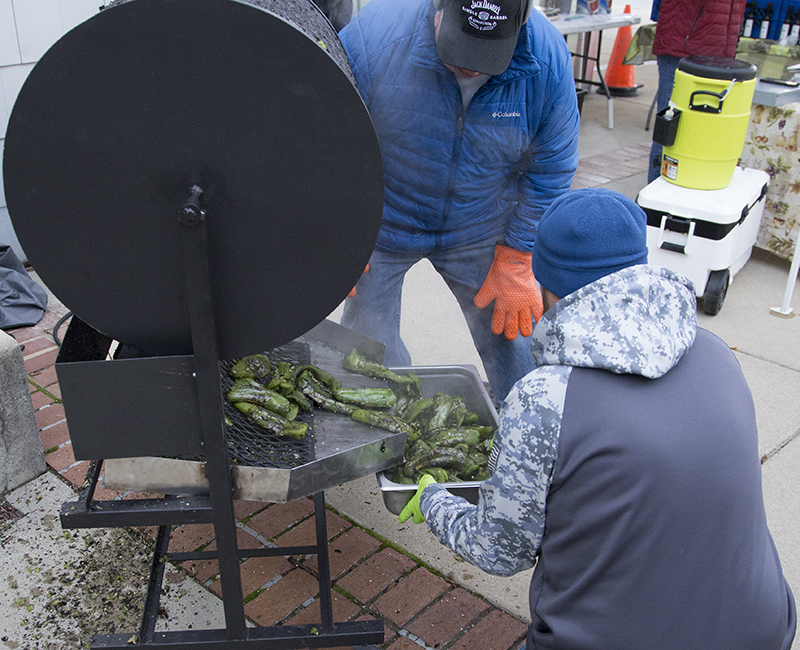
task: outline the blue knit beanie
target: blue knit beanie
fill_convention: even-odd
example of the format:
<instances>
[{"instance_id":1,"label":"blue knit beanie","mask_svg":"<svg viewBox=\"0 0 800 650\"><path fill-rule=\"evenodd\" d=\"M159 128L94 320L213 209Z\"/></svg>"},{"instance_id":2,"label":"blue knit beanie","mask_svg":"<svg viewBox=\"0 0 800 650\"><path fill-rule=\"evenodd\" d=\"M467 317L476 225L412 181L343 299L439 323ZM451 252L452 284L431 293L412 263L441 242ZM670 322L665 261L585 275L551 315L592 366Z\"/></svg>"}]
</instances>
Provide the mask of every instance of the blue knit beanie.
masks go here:
<instances>
[{"instance_id":1,"label":"blue knit beanie","mask_svg":"<svg viewBox=\"0 0 800 650\"><path fill-rule=\"evenodd\" d=\"M557 297L561 298L602 277L627 267L647 263L646 229L647 215L634 201L619 193L601 188L587 188L568 192L556 199L546 211L539 222L538 233L532 256L532 268L537 281Z\"/></svg>"}]
</instances>

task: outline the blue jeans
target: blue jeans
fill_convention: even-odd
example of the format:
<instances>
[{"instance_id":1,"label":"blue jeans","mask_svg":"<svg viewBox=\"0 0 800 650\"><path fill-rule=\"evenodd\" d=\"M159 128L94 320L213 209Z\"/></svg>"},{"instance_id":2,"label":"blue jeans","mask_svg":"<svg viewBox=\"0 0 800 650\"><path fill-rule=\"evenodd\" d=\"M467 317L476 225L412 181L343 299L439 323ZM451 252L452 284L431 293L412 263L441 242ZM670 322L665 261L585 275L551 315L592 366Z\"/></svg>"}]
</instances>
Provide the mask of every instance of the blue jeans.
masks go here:
<instances>
[{"instance_id":1,"label":"blue jeans","mask_svg":"<svg viewBox=\"0 0 800 650\"><path fill-rule=\"evenodd\" d=\"M656 96L656 112L659 112L667 107L672 93L675 74L677 70L680 58L670 55L657 55L657 61L659 76L658 88ZM657 179L660 175L662 148L660 144L653 142L650 154L650 166L648 170L648 184Z\"/></svg>"},{"instance_id":2,"label":"blue jeans","mask_svg":"<svg viewBox=\"0 0 800 650\"><path fill-rule=\"evenodd\" d=\"M534 368L529 337L518 336L514 341L507 340L503 334L495 335L490 331L494 302L484 309L475 308L473 300L485 279L493 260L495 243L465 246L431 253L391 253L374 251L369 262L371 268L358 280L356 297L346 299L341 324L385 344L384 363L389 366L411 366L411 357L400 336L401 302L402 287L406 272L421 259L427 258L444 280L459 303L492 389L501 403L515 383Z\"/></svg>"}]
</instances>

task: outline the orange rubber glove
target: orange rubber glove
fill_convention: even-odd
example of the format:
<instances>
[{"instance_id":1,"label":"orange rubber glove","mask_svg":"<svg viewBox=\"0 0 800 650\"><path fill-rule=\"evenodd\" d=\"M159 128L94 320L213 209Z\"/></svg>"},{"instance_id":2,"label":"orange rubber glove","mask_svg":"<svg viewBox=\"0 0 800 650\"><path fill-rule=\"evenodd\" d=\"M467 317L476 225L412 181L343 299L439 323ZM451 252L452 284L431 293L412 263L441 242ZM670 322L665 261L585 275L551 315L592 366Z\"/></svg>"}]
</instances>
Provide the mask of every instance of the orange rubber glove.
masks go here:
<instances>
[{"instance_id":1,"label":"orange rubber glove","mask_svg":"<svg viewBox=\"0 0 800 650\"><path fill-rule=\"evenodd\" d=\"M492 320L492 333L498 335L504 332L507 340L514 340L519 332L524 336L530 336L533 328L532 321L537 322L543 314L542 298L531 267L532 254L498 244L495 249L494 260L484 283L474 300L474 304L481 309L487 307L494 299L495 305Z\"/></svg>"},{"instance_id":2,"label":"orange rubber glove","mask_svg":"<svg viewBox=\"0 0 800 650\"><path fill-rule=\"evenodd\" d=\"M355 285L349 292L347 298L351 298L355 297L356 293L357 293ZM362 274L367 272L369 269L369 264L367 264Z\"/></svg>"}]
</instances>

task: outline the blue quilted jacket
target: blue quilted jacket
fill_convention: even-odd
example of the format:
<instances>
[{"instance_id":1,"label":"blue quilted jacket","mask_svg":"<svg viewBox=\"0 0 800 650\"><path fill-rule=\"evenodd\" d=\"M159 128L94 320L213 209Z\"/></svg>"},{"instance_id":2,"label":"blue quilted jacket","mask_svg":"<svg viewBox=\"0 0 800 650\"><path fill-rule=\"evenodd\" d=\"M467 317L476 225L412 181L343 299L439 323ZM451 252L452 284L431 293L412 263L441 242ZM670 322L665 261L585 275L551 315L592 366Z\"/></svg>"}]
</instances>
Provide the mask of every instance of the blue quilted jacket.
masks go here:
<instances>
[{"instance_id":1,"label":"blue quilted jacket","mask_svg":"<svg viewBox=\"0 0 800 650\"><path fill-rule=\"evenodd\" d=\"M386 187L382 226L376 247L384 251L424 253L504 237L507 244L520 250L532 251L536 236L538 220L553 200L570 188L578 160L579 117L570 54L563 38L544 15L535 10L522 30L509 68L501 75L492 78L478 91L464 111L459 84L436 54L433 22L435 10L430 0L371 0L339 34L352 66L358 89L371 115L382 150Z\"/></svg>"}]
</instances>

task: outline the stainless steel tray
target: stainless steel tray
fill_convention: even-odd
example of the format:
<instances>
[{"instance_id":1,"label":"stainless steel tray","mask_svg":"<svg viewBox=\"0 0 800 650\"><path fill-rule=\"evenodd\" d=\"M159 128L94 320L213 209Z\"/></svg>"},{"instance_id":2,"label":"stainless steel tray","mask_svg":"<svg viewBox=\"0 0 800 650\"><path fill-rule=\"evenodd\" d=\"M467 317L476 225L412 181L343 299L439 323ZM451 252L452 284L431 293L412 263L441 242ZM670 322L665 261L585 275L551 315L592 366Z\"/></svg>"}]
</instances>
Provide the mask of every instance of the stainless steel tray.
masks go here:
<instances>
[{"instance_id":1,"label":"stainless steel tray","mask_svg":"<svg viewBox=\"0 0 800 650\"><path fill-rule=\"evenodd\" d=\"M428 366L391 368L400 375L414 373L420 378L425 397L431 397L439 391L454 396L460 396L466 403L468 408L478 414L480 425L490 425L496 428L499 424L499 418L489 395L475 367L471 365L458 365L454 366ZM385 507L392 513L398 515L402 508L411 500L419 485L395 483L388 478L387 471L382 471L377 474L378 487L381 491ZM452 493L467 499L470 503L477 504L479 481L441 483Z\"/></svg>"}]
</instances>

